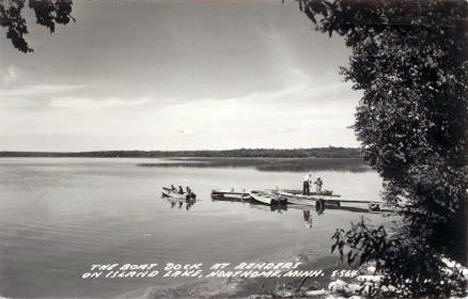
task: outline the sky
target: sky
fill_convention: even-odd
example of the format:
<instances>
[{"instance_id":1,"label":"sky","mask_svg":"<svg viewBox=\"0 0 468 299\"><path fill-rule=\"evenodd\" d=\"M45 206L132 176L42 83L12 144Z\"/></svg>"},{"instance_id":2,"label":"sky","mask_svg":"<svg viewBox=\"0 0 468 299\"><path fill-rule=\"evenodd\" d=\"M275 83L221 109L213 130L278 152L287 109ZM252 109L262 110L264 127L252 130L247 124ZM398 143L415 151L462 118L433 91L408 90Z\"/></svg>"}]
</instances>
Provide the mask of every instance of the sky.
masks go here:
<instances>
[{"instance_id":1,"label":"sky","mask_svg":"<svg viewBox=\"0 0 468 299\"><path fill-rule=\"evenodd\" d=\"M73 15L77 21L66 26L60 26L54 35L36 24L28 14L29 28L28 40L35 53L23 54L14 49L2 32L0 47L0 150L49 151L124 150L184 150L250 148L293 148L337 146L358 146L353 130L348 127L353 124L355 108L361 95L338 73L340 66L346 66L350 52L340 37L332 37L315 31L312 23L299 10L296 1L254 1L106 0L74 0Z\"/></svg>"}]
</instances>

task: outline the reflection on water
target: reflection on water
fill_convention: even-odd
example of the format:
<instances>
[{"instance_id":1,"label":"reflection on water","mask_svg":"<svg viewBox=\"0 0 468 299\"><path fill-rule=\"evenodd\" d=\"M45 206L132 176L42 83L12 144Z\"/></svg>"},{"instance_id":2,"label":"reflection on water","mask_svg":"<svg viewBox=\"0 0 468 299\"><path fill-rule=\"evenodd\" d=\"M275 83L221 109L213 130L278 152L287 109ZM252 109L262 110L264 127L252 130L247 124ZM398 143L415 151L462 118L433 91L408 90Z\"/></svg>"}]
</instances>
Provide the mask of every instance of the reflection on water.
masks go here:
<instances>
[{"instance_id":1,"label":"reflection on water","mask_svg":"<svg viewBox=\"0 0 468 299\"><path fill-rule=\"evenodd\" d=\"M169 203L170 203L171 208L173 208L177 206L180 210L185 204L185 208L187 211L196 203L196 199L178 199L170 198L166 198Z\"/></svg>"},{"instance_id":2,"label":"reflection on water","mask_svg":"<svg viewBox=\"0 0 468 299\"><path fill-rule=\"evenodd\" d=\"M252 168L194 167L137 167L141 163L154 163L160 161L151 159L19 158L2 158L0 164L0 296L29 298L86 297L110 298L135 290L157 285L173 284L178 281L161 277L150 279L105 279L85 280L80 277L93 263L157 263L163 265L168 262L211 264L215 262L231 262L287 260L299 254L307 255L311 260L329 256L330 237L336 228L347 227L362 216L375 223L384 221L379 214L328 208L319 216L313 213L313 229L304 226L303 208L290 206L282 208L227 201L210 201L211 190L216 188L259 189L270 189L276 186L289 189L302 188L303 173L284 171L263 172ZM379 196L381 181L376 172L312 171L312 175L325 178L327 187L344 196L372 199ZM161 186L190 185L197 194L197 201L187 205L161 198Z\"/></svg>"},{"instance_id":3,"label":"reflection on water","mask_svg":"<svg viewBox=\"0 0 468 299\"><path fill-rule=\"evenodd\" d=\"M303 210L303 217L306 224L306 227L311 228L312 228L313 220L311 214L311 210Z\"/></svg>"},{"instance_id":4,"label":"reflection on water","mask_svg":"<svg viewBox=\"0 0 468 299\"><path fill-rule=\"evenodd\" d=\"M374 210L367 208L362 204L347 205L342 203L338 205L330 203L325 203L319 204L318 200L313 209L308 205L291 204L283 205L267 205L256 201L251 198L241 198L225 196L212 196L212 201L222 201L237 202L250 205L249 207L271 212L275 211L279 213L285 212L289 210L301 210L304 221L307 228L312 228L313 220L313 216L314 212L318 216L323 215L326 210L338 210L362 214L377 214L390 211L385 209L379 210Z\"/></svg>"},{"instance_id":5,"label":"reflection on water","mask_svg":"<svg viewBox=\"0 0 468 299\"><path fill-rule=\"evenodd\" d=\"M211 199L214 202L220 201L223 202L236 202L241 203L246 205L250 208L260 210L267 212L276 212L281 214L283 212L288 210L288 205L267 205L256 201L250 198L225 197L212 196Z\"/></svg>"}]
</instances>

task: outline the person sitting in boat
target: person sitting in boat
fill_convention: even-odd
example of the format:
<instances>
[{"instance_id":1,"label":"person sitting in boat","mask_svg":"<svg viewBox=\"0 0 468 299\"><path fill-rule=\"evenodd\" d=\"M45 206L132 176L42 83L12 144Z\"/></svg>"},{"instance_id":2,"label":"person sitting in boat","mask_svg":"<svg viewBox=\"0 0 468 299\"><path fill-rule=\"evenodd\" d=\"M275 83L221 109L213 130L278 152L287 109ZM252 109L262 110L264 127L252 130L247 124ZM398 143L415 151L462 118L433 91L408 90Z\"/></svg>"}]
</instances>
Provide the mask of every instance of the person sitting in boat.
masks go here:
<instances>
[{"instance_id":1,"label":"person sitting in boat","mask_svg":"<svg viewBox=\"0 0 468 299\"><path fill-rule=\"evenodd\" d=\"M179 186L179 190L178 193L180 194L184 194L184 191L182 186Z\"/></svg>"},{"instance_id":2,"label":"person sitting in boat","mask_svg":"<svg viewBox=\"0 0 468 299\"><path fill-rule=\"evenodd\" d=\"M189 195L191 192L191 188L188 186L186 186L186 191Z\"/></svg>"},{"instance_id":3,"label":"person sitting in boat","mask_svg":"<svg viewBox=\"0 0 468 299\"><path fill-rule=\"evenodd\" d=\"M316 193L321 193L322 191L323 182L320 177L313 183L316 185Z\"/></svg>"},{"instance_id":4,"label":"person sitting in boat","mask_svg":"<svg viewBox=\"0 0 468 299\"><path fill-rule=\"evenodd\" d=\"M189 190L186 195L186 202L188 202L195 201L196 199L196 194L194 193L190 190Z\"/></svg>"},{"instance_id":5,"label":"person sitting in boat","mask_svg":"<svg viewBox=\"0 0 468 299\"><path fill-rule=\"evenodd\" d=\"M309 195L310 193L310 185L311 175L310 173L308 174L304 177L303 186L303 195Z\"/></svg>"},{"instance_id":6,"label":"person sitting in boat","mask_svg":"<svg viewBox=\"0 0 468 299\"><path fill-rule=\"evenodd\" d=\"M176 191L176 187L172 184L171 185L171 190L175 192Z\"/></svg>"}]
</instances>

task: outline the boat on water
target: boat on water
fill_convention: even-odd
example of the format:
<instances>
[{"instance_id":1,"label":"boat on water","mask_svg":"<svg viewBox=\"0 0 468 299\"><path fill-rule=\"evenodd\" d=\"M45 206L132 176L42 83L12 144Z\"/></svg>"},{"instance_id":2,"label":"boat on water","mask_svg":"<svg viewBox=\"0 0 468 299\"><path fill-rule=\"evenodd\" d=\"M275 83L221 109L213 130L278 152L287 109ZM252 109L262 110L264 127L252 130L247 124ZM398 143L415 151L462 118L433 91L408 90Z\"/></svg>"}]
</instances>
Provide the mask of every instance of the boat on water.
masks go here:
<instances>
[{"instance_id":1,"label":"boat on water","mask_svg":"<svg viewBox=\"0 0 468 299\"><path fill-rule=\"evenodd\" d=\"M180 200L186 200L195 199L196 197L197 196L193 193L190 193L190 194L185 191L183 193L179 193L178 191L168 187L162 187L161 190L162 196Z\"/></svg>"},{"instance_id":2,"label":"boat on water","mask_svg":"<svg viewBox=\"0 0 468 299\"><path fill-rule=\"evenodd\" d=\"M246 200L250 199L250 195L249 192L244 189L243 190L229 189L221 190L223 189L213 189L211 192L211 197L218 200L229 199Z\"/></svg>"},{"instance_id":3,"label":"boat on water","mask_svg":"<svg viewBox=\"0 0 468 299\"><path fill-rule=\"evenodd\" d=\"M161 189L162 195L167 197L171 196L171 193L172 195L175 191L170 188L166 187L162 187Z\"/></svg>"},{"instance_id":4,"label":"boat on water","mask_svg":"<svg viewBox=\"0 0 468 299\"><path fill-rule=\"evenodd\" d=\"M253 190L249 192L251 198L258 202L268 205L284 205L288 203L287 199L280 196L279 195L269 191L265 190Z\"/></svg>"}]
</instances>

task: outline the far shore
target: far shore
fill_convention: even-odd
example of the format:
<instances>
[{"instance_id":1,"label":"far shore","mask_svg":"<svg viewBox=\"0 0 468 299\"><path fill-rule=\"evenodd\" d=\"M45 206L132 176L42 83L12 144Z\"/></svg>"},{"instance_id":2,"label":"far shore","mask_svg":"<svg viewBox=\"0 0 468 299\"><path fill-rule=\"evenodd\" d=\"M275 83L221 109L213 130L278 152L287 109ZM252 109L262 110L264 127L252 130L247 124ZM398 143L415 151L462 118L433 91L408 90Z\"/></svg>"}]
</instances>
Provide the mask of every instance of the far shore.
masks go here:
<instances>
[{"instance_id":1,"label":"far shore","mask_svg":"<svg viewBox=\"0 0 468 299\"><path fill-rule=\"evenodd\" d=\"M214 150L164 151L121 150L93 151L67 152L27 151L0 151L0 157L72 157L123 158L360 158L360 148L355 148L335 147L316 148L282 149L250 149Z\"/></svg>"},{"instance_id":2,"label":"far shore","mask_svg":"<svg viewBox=\"0 0 468 299\"><path fill-rule=\"evenodd\" d=\"M151 154L147 152L119 152L118 156L115 152L94 152L72 153L26 152L0 152L0 158L59 158L126 159L142 159L142 162L135 162L137 167L186 167L209 168L220 168L224 167L237 168L254 168L260 171L289 171L296 172L319 171L340 171L361 172L373 170L372 168L364 163L362 158L354 156L350 150L345 156L346 150L337 150L334 155L326 149L321 149L318 156L300 156L298 151L292 151L268 150L269 152L252 151L216 152L209 151L205 152L184 152L185 156L179 151L176 156L174 152L164 152L164 154ZM272 154L269 156L253 155L253 153L258 154Z\"/></svg>"}]
</instances>

